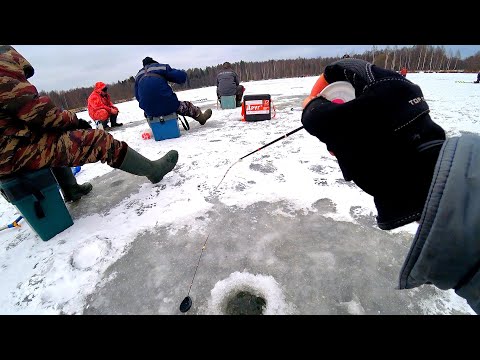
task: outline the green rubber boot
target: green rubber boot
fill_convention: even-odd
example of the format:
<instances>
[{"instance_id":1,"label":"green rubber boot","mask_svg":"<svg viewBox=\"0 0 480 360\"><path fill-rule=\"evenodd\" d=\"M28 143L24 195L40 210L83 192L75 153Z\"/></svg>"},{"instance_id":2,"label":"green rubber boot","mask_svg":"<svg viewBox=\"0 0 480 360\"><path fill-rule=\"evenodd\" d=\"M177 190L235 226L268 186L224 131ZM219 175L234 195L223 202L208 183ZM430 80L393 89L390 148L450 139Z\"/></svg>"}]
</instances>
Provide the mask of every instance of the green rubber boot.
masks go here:
<instances>
[{"instance_id":1,"label":"green rubber boot","mask_svg":"<svg viewBox=\"0 0 480 360\"><path fill-rule=\"evenodd\" d=\"M166 174L173 170L178 160L179 153L175 150L170 150L168 153L158 160L152 161L146 158L128 146L128 148L125 157L119 169L129 173L141 176L146 176L153 184L160 182Z\"/></svg>"},{"instance_id":2,"label":"green rubber boot","mask_svg":"<svg viewBox=\"0 0 480 360\"><path fill-rule=\"evenodd\" d=\"M88 182L80 185L78 184L74 175L69 167L59 167L57 168L52 168L52 171L59 185L63 195L65 202L74 202L79 200L83 196L89 193L94 187Z\"/></svg>"},{"instance_id":3,"label":"green rubber boot","mask_svg":"<svg viewBox=\"0 0 480 360\"><path fill-rule=\"evenodd\" d=\"M212 114L212 110L211 109L207 109L205 112L201 112L200 115L195 118L194 119L200 123L202 125L204 125L209 118L210 118Z\"/></svg>"}]
</instances>

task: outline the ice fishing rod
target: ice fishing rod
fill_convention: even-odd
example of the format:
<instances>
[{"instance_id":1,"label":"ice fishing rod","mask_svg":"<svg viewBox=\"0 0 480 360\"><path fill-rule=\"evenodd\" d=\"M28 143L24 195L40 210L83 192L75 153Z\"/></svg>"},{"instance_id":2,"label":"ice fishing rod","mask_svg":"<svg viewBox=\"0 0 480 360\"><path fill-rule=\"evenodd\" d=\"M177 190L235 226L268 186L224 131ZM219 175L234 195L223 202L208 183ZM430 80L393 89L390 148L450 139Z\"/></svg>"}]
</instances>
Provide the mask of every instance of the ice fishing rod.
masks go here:
<instances>
[{"instance_id":1,"label":"ice fishing rod","mask_svg":"<svg viewBox=\"0 0 480 360\"><path fill-rule=\"evenodd\" d=\"M296 132L304 128L303 126L300 127L276 139L252 152L240 158L239 161L269 146L276 142L286 138Z\"/></svg>"},{"instance_id":2,"label":"ice fishing rod","mask_svg":"<svg viewBox=\"0 0 480 360\"><path fill-rule=\"evenodd\" d=\"M214 191L217 189L227 174L231 167L245 158L279 141L286 138L291 135L300 130L304 128L304 126L302 126L298 128L286 134L285 134L278 138L268 143L244 156L239 159L229 167L223 177L219 183L215 188Z\"/></svg>"}]
</instances>

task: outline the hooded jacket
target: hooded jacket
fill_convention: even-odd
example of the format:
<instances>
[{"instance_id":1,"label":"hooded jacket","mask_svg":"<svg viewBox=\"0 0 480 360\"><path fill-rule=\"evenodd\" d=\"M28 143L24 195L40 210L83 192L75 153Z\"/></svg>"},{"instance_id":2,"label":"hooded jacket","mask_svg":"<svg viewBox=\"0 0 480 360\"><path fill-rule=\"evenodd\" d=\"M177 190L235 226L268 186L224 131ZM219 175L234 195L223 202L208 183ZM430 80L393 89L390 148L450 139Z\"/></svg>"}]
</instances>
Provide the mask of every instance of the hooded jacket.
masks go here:
<instances>
[{"instance_id":1,"label":"hooded jacket","mask_svg":"<svg viewBox=\"0 0 480 360\"><path fill-rule=\"evenodd\" d=\"M87 102L88 104L88 111L89 115L93 120L98 121L98 120L103 121L107 120L112 113L113 108L118 112L118 108L114 106L111 100L110 95L106 92L101 90L106 87L106 84L102 82L96 82L94 89L90 95Z\"/></svg>"},{"instance_id":2,"label":"hooded jacket","mask_svg":"<svg viewBox=\"0 0 480 360\"><path fill-rule=\"evenodd\" d=\"M7 45L0 45L0 176L9 175L12 167L10 163L19 144L26 144L35 142L38 137L47 132L75 129L78 125L78 120L74 112L58 109L48 96L39 96L36 88L26 79L34 75L34 69L28 61L11 46Z\"/></svg>"}]
</instances>

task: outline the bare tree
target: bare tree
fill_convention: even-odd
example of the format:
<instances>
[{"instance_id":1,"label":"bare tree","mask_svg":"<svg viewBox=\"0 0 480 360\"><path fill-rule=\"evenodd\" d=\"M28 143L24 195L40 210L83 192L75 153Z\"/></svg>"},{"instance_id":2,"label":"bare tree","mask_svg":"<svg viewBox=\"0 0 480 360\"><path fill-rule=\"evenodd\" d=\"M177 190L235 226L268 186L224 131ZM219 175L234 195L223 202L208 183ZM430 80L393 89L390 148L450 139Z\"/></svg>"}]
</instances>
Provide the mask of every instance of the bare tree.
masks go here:
<instances>
[{"instance_id":1,"label":"bare tree","mask_svg":"<svg viewBox=\"0 0 480 360\"><path fill-rule=\"evenodd\" d=\"M455 60L454 70L458 69L457 68L458 61L460 58L460 52L461 51L457 50L455 55L456 61Z\"/></svg>"},{"instance_id":2,"label":"bare tree","mask_svg":"<svg viewBox=\"0 0 480 360\"><path fill-rule=\"evenodd\" d=\"M453 58L453 51L451 49L448 51L448 55L447 59L448 59L446 66L446 67L447 72L450 68L451 59Z\"/></svg>"},{"instance_id":3,"label":"bare tree","mask_svg":"<svg viewBox=\"0 0 480 360\"><path fill-rule=\"evenodd\" d=\"M425 62L427 57L428 51L428 46L425 50L424 57L422 65L422 70L425 70Z\"/></svg>"},{"instance_id":4,"label":"bare tree","mask_svg":"<svg viewBox=\"0 0 480 360\"><path fill-rule=\"evenodd\" d=\"M420 65L422 53L422 47L420 47L420 51L418 61L416 70L420 70Z\"/></svg>"},{"instance_id":5,"label":"bare tree","mask_svg":"<svg viewBox=\"0 0 480 360\"><path fill-rule=\"evenodd\" d=\"M395 70L396 58L396 54L397 46L394 46L393 55L392 63L391 68L391 70Z\"/></svg>"},{"instance_id":6,"label":"bare tree","mask_svg":"<svg viewBox=\"0 0 480 360\"><path fill-rule=\"evenodd\" d=\"M431 54L429 66L429 70L432 70L432 62L434 54L434 50L432 47L432 54Z\"/></svg>"}]
</instances>

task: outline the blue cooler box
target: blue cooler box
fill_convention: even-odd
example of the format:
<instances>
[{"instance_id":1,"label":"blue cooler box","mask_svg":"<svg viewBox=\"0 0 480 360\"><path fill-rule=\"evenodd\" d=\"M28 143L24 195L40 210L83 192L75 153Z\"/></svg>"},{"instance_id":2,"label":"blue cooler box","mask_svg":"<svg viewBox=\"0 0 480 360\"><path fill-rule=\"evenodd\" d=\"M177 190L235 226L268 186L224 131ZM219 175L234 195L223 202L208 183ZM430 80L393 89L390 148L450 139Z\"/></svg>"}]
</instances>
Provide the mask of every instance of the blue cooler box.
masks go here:
<instances>
[{"instance_id":1,"label":"blue cooler box","mask_svg":"<svg viewBox=\"0 0 480 360\"><path fill-rule=\"evenodd\" d=\"M157 141L180 137L180 131L178 123L178 115L175 113L169 115L157 117L148 117L147 121L152 131L155 140Z\"/></svg>"},{"instance_id":2,"label":"blue cooler box","mask_svg":"<svg viewBox=\"0 0 480 360\"><path fill-rule=\"evenodd\" d=\"M6 200L16 206L24 218L43 241L47 241L64 230L73 225L73 221L60 193L56 179L50 169L48 168L27 173L0 178L0 189L1 193Z\"/></svg>"}]
</instances>

